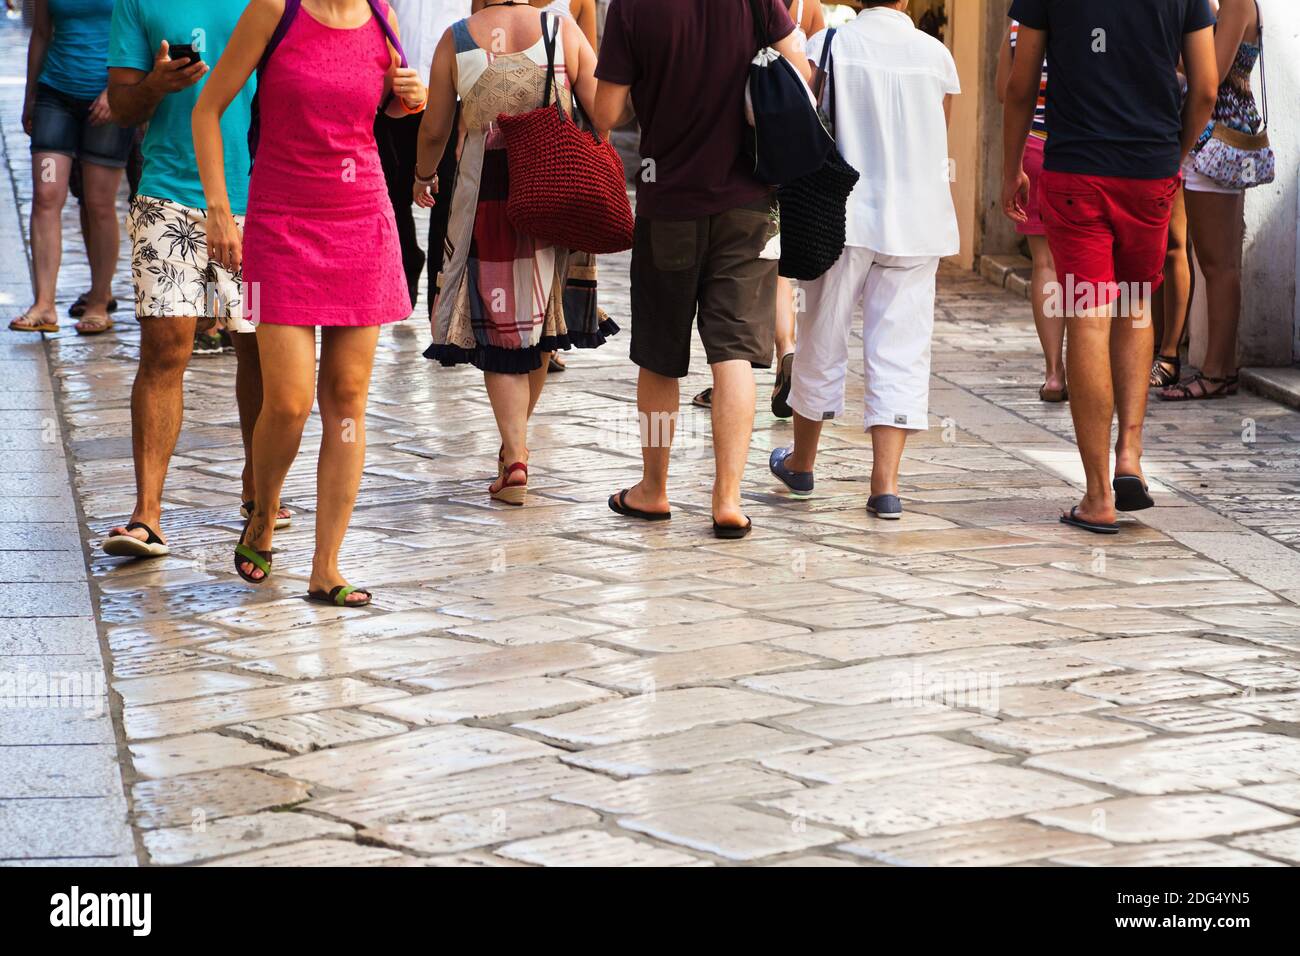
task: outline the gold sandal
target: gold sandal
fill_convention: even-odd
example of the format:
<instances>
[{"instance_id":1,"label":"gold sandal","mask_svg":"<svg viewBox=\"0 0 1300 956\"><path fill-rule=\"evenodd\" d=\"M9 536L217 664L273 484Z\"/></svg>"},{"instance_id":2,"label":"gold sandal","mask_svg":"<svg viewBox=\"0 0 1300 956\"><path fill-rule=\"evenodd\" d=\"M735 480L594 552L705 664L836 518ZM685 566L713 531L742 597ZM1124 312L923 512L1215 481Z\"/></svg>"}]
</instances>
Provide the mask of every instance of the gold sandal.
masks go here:
<instances>
[{"instance_id":1,"label":"gold sandal","mask_svg":"<svg viewBox=\"0 0 1300 956\"><path fill-rule=\"evenodd\" d=\"M33 318L32 311L30 310L10 321L9 329L13 331L41 333L57 333L60 329L55 319L38 320Z\"/></svg>"},{"instance_id":2,"label":"gold sandal","mask_svg":"<svg viewBox=\"0 0 1300 956\"><path fill-rule=\"evenodd\" d=\"M99 335L111 331L114 327L114 323L111 317L106 314L101 315L85 316L76 323L75 327L77 334L85 336Z\"/></svg>"}]
</instances>

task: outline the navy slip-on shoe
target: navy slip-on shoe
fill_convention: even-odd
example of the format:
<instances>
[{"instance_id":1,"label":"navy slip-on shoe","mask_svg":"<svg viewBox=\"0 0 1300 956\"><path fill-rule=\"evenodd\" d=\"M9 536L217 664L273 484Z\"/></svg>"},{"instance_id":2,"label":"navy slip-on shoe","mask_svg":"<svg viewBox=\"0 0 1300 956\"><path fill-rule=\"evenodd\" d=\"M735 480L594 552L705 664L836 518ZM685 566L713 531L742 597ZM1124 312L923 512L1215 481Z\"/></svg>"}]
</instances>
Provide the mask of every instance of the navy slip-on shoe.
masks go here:
<instances>
[{"instance_id":1,"label":"navy slip-on shoe","mask_svg":"<svg viewBox=\"0 0 1300 956\"><path fill-rule=\"evenodd\" d=\"M792 452L793 448L776 448L771 454L769 461L770 472L787 487L793 497L800 498L806 498L812 495L814 487L814 472L797 472L790 469L784 463Z\"/></svg>"},{"instance_id":2,"label":"navy slip-on shoe","mask_svg":"<svg viewBox=\"0 0 1300 956\"><path fill-rule=\"evenodd\" d=\"M884 494L869 497L866 508L868 512L881 519L896 520L901 518L903 511L902 503L898 496L891 494Z\"/></svg>"}]
</instances>

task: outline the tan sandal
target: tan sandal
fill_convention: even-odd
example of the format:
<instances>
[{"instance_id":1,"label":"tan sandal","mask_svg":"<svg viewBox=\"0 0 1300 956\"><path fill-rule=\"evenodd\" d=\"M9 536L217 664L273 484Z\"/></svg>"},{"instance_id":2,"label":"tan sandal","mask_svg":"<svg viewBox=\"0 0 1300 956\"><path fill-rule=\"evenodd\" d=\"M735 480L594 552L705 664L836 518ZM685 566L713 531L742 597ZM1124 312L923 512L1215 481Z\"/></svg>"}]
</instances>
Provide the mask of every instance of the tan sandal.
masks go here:
<instances>
[{"instance_id":1,"label":"tan sandal","mask_svg":"<svg viewBox=\"0 0 1300 956\"><path fill-rule=\"evenodd\" d=\"M111 317L106 314L99 314L91 316L85 316L76 323L75 327L77 334L85 336L98 335L111 331L114 327L114 323Z\"/></svg>"},{"instance_id":2,"label":"tan sandal","mask_svg":"<svg viewBox=\"0 0 1300 956\"><path fill-rule=\"evenodd\" d=\"M9 322L9 329L13 331L41 333L56 333L60 330L57 321L51 318L40 320L33 317L32 311L28 311Z\"/></svg>"},{"instance_id":3,"label":"tan sandal","mask_svg":"<svg viewBox=\"0 0 1300 956\"><path fill-rule=\"evenodd\" d=\"M494 500L515 506L521 506L525 504L528 488L527 483L528 465L517 461L506 468L500 481L505 482L498 490L489 489L490 497ZM513 485L508 482L515 471L522 471L525 480L523 484L517 484Z\"/></svg>"}]
</instances>

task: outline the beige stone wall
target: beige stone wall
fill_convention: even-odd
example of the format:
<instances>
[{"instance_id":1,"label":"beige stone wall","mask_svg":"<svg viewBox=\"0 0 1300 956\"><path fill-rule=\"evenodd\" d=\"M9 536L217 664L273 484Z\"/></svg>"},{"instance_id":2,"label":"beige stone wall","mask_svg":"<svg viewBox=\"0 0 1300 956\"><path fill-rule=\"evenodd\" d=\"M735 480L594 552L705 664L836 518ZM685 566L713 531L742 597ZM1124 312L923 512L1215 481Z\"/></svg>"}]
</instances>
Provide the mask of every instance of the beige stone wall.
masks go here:
<instances>
[{"instance_id":1,"label":"beige stone wall","mask_svg":"<svg viewBox=\"0 0 1300 956\"><path fill-rule=\"evenodd\" d=\"M1277 179L1273 184L1249 190L1245 202L1246 236L1244 252L1243 309L1239 336L1241 364L1263 366L1289 365L1300 356L1300 299L1297 295L1297 274L1300 269L1300 3L1295 0L1261 0L1265 37L1265 57L1270 110L1270 138L1277 155ZM1261 87L1258 69L1252 81L1257 92Z\"/></svg>"},{"instance_id":2,"label":"beige stone wall","mask_svg":"<svg viewBox=\"0 0 1300 956\"><path fill-rule=\"evenodd\" d=\"M1002 146L1001 141L1001 108L994 89L997 57L1006 26L1005 0L947 0L948 24L946 40L956 62L963 93L955 98L949 134L950 150L955 165L954 200L957 207L962 245L958 260L963 267L973 267L981 255L1012 253L1019 244L1012 225L1000 212Z\"/></svg>"}]
</instances>

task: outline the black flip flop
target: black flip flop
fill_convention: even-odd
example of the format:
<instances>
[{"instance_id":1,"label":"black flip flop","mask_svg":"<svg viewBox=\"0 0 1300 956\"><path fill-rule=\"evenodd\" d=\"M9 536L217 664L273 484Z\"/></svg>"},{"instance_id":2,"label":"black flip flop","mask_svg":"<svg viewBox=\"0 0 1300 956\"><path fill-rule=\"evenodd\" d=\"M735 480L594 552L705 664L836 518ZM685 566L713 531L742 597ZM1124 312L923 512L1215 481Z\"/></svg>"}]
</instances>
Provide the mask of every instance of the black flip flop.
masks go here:
<instances>
[{"instance_id":1,"label":"black flip flop","mask_svg":"<svg viewBox=\"0 0 1300 956\"><path fill-rule=\"evenodd\" d=\"M79 319L84 316L87 309L87 295L83 293L68 309L68 316ZM118 302L116 298L110 298L106 306L105 311L110 314L118 310Z\"/></svg>"},{"instance_id":2,"label":"black flip flop","mask_svg":"<svg viewBox=\"0 0 1300 956\"><path fill-rule=\"evenodd\" d=\"M792 370L794 353L790 352L780 358L771 403L771 410L774 417L781 419L790 419L793 415L793 410L789 404L789 398L792 385Z\"/></svg>"},{"instance_id":3,"label":"black flip flop","mask_svg":"<svg viewBox=\"0 0 1300 956\"><path fill-rule=\"evenodd\" d=\"M1107 524L1091 522L1077 516L1078 506L1073 506L1068 514L1062 514L1059 519L1061 523L1075 527L1097 534L1110 535L1117 534L1120 529L1119 525L1114 523Z\"/></svg>"},{"instance_id":4,"label":"black flip flop","mask_svg":"<svg viewBox=\"0 0 1300 956\"><path fill-rule=\"evenodd\" d=\"M752 532L753 526L752 519L747 519L746 525L741 526L721 525L715 519L713 523L713 533L716 538L727 540L737 540L745 538Z\"/></svg>"},{"instance_id":5,"label":"black flip flop","mask_svg":"<svg viewBox=\"0 0 1300 956\"><path fill-rule=\"evenodd\" d=\"M116 557L130 557L140 559L163 557L170 554L169 548L151 527L141 522L131 522L125 526L125 531L140 530L146 531L147 539L142 540L128 534L122 535L112 535L103 541L101 547L105 554Z\"/></svg>"},{"instance_id":6,"label":"black flip flop","mask_svg":"<svg viewBox=\"0 0 1300 956\"><path fill-rule=\"evenodd\" d=\"M309 591L306 596L306 600L313 602L348 608L363 608L369 606L372 600L372 595L369 591L351 586L341 585L333 588L328 592L319 590L315 591ZM364 601L350 602L346 599L353 593L365 595Z\"/></svg>"},{"instance_id":7,"label":"black flip flop","mask_svg":"<svg viewBox=\"0 0 1300 956\"><path fill-rule=\"evenodd\" d=\"M234 563L237 574L248 583L255 585L260 585L266 582L270 577L272 565L272 551L257 551L243 542L251 520L250 518L245 524L235 551ZM252 577L250 573L246 573L241 566L245 563L250 564L263 575L260 579Z\"/></svg>"},{"instance_id":8,"label":"black flip flop","mask_svg":"<svg viewBox=\"0 0 1300 956\"><path fill-rule=\"evenodd\" d=\"M618 493L609 497L608 503L611 510L620 515L647 521L662 521L671 519L671 512L657 513L642 511L626 504L626 496L631 489L623 489Z\"/></svg>"},{"instance_id":9,"label":"black flip flop","mask_svg":"<svg viewBox=\"0 0 1300 956\"><path fill-rule=\"evenodd\" d=\"M1151 496L1148 487L1139 477L1131 475L1116 475L1112 485L1116 495L1116 507L1118 511L1131 512L1143 510L1155 507L1155 502Z\"/></svg>"}]
</instances>

